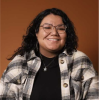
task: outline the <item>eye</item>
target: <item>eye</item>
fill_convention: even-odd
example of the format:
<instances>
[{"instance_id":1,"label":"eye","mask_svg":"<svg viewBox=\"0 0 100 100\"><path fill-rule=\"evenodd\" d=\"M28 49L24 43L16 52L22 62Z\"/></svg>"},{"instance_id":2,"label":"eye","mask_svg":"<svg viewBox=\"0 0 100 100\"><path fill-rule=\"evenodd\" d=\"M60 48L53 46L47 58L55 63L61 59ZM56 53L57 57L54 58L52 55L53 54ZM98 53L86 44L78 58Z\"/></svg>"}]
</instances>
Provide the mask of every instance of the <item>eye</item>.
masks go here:
<instances>
[{"instance_id":1,"label":"eye","mask_svg":"<svg viewBox=\"0 0 100 100\"><path fill-rule=\"evenodd\" d=\"M51 29L51 27L44 27L44 29Z\"/></svg>"},{"instance_id":2,"label":"eye","mask_svg":"<svg viewBox=\"0 0 100 100\"><path fill-rule=\"evenodd\" d=\"M65 28L58 28L58 30L65 30Z\"/></svg>"},{"instance_id":3,"label":"eye","mask_svg":"<svg viewBox=\"0 0 100 100\"><path fill-rule=\"evenodd\" d=\"M62 30L62 31L66 29L65 26L66 25L61 24L63 25L58 25L57 28L58 30Z\"/></svg>"}]
</instances>

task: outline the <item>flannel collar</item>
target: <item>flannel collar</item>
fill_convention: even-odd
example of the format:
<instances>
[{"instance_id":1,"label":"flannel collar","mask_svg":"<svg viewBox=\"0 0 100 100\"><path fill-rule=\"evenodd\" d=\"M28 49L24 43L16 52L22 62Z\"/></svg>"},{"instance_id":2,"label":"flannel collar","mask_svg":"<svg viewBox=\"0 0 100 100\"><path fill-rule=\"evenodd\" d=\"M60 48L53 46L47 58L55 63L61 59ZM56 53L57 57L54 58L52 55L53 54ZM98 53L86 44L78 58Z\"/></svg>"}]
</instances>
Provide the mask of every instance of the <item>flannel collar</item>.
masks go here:
<instances>
[{"instance_id":1,"label":"flannel collar","mask_svg":"<svg viewBox=\"0 0 100 100\"><path fill-rule=\"evenodd\" d=\"M27 58L28 61L33 59L37 57L34 50L31 50L31 52L29 54L26 53L26 58L27 56L28 55L28 60ZM68 53L67 55L67 50L66 49L59 55L66 55L67 57Z\"/></svg>"}]
</instances>

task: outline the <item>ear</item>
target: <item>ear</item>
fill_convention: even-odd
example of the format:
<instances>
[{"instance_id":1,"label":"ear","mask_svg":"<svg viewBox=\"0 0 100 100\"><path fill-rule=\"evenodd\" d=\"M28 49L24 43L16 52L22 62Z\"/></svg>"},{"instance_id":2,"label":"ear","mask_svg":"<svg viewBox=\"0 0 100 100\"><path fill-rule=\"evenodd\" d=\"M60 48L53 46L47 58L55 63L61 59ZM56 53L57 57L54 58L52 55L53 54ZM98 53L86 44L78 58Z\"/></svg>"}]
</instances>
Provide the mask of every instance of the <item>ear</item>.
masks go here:
<instances>
[{"instance_id":1,"label":"ear","mask_svg":"<svg viewBox=\"0 0 100 100\"><path fill-rule=\"evenodd\" d=\"M35 33L37 37L37 33L35 28Z\"/></svg>"},{"instance_id":2,"label":"ear","mask_svg":"<svg viewBox=\"0 0 100 100\"><path fill-rule=\"evenodd\" d=\"M36 33L36 37L38 38L38 33Z\"/></svg>"}]
</instances>

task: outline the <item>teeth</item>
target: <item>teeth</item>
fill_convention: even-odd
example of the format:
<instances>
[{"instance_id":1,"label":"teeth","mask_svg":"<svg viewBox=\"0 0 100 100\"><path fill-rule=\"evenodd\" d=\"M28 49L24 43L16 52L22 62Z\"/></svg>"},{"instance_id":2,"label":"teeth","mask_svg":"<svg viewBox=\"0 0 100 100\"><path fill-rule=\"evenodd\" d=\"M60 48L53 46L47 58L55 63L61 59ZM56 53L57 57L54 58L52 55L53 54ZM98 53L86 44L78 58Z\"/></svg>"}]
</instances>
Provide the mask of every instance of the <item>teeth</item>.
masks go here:
<instances>
[{"instance_id":1,"label":"teeth","mask_svg":"<svg viewBox=\"0 0 100 100\"><path fill-rule=\"evenodd\" d=\"M58 39L47 39L53 41L58 41Z\"/></svg>"}]
</instances>

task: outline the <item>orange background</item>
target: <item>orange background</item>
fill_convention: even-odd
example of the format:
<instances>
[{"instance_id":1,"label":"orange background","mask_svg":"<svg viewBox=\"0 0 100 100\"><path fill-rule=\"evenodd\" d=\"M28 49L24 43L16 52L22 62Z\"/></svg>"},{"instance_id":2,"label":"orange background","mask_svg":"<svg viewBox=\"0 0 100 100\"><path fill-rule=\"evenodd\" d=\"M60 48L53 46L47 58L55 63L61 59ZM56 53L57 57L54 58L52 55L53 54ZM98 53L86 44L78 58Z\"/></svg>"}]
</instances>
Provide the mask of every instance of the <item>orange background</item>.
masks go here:
<instances>
[{"instance_id":1,"label":"orange background","mask_svg":"<svg viewBox=\"0 0 100 100\"><path fill-rule=\"evenodd\" d=\"M10 61L6 60L6 58L13 54L13 50L14 52L21 44L22 40L22 36L24 35L29 24L37 14L45 9L54 7L59 8L65 12L73 22L76 28L76 31L79 38L79 45L78 49L86 53L93 63L94 66L97 71L98 71L98 65L99 67L98 60L98 20L98 0L1 0L1 21L0 46L1 46L0 51L1 56L0 59L0 78L7 66Z\"/></svg>"}]
</instances>

